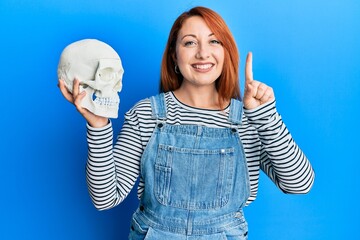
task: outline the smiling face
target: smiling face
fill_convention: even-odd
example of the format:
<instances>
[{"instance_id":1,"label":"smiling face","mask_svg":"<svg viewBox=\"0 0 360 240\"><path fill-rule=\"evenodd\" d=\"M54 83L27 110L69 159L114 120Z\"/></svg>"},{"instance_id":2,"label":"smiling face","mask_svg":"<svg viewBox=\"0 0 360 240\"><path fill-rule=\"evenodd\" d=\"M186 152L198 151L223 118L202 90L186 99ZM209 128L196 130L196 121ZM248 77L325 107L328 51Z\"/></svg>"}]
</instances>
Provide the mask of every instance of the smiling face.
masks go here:
<instances>
[{"instance_id":1,"label":"smiling face","mask_svg":"<svg viewBox=\"0 0 360 240\"><path fill-rule=\"evenodd\" d=\"M175 63L177 64L184 79L182 84L188 84L199 87L204 86L215 86L215 81L218 79L222 72L224 61L224 50L221 43L210 29L202 18L198 16L194 16L185 20L179 32L176 43L176 55L174 58Z\"/></svg>"}]
</instances>

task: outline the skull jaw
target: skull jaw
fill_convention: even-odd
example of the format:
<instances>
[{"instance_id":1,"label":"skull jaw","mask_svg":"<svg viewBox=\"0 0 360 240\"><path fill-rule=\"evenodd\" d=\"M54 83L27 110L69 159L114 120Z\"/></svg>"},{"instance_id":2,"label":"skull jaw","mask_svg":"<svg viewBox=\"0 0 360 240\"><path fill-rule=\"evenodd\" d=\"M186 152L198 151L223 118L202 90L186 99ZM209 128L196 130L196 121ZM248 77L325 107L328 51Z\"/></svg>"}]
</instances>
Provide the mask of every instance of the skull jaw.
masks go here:
<instances>
[{"instance_id":1,"label":"skull jaw","mask_svg":"<svg viewBox=\"0 0 360 240\"><path fill-rule=\"evenodd\" d=\"M119 107L120 99L117 93L117 92L113 94L110 96L103 97L99 97L97 96L93 101L92 97L94 93L94 90L90 89L86 88L88 89L85 89L86 93L86 95L82 101L81 104L82 107L88 109L88 110L96 115L109 118L117 118L118 116L118 111Z\"/></svg>"}]
</instances>

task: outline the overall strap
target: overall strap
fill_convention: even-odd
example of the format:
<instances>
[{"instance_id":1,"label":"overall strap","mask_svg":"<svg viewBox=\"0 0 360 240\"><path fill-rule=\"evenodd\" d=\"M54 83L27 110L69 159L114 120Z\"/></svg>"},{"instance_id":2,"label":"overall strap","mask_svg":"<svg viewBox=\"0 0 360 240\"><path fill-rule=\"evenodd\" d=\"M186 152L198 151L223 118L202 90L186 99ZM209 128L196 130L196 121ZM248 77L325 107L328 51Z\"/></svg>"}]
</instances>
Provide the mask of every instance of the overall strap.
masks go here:
<instances>
[{"instance_id":1,"label":"overall strap","mask_svg":"<svg viewBox=\"0 0 360 240\"><path fill-rule=\"evenodd\" d=\"M240 101L235 99L231 99L230 109L229 114L229 122L236 125L241 125L242 121L243 107L243 103Z\"/></svg>"},{"instance_id":2,"label":"overall strap","mask_svg":"<svg viewBox=\"0 0 360 240\"><path fill-rule=\"evenodd\" d=\"M151 106L152 110L152 117L156 119L163 120L167 119L166 118L166 110L165 99L165 95L164 93L160 93L160 94L150 97Z\"/></svg>"}]
</instances>

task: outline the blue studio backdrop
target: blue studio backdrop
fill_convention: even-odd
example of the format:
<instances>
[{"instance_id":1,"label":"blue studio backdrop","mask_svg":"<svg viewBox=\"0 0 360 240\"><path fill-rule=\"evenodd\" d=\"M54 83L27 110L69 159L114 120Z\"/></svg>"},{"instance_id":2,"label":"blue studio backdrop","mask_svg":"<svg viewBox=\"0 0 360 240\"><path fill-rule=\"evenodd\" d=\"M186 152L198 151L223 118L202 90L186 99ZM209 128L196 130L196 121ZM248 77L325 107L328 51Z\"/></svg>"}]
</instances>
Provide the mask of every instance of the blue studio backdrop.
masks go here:
<instances>
[{"instance_id":1,"label":"blue studio backdrop","mask_svg":"<svg viewBox=\"0 0 360 240\"><path fill-rule=\"evenodd\" d=\"M121 56L125 71L118 119L113 120L115 134L120 130L125 112L139 100L157 93L161 58L170 28L176 17L185 10L198 5L210 7L222 15L229 26L237 42L241 58L241 86L244 82L244 61L247 51L253 51L254 78L274 87L277 103L277 108L296 141L309 158L316 172L315 185L308 195L288 195L281 193L265 175L260 175L260 186L257 200L244 210L249 224L249 240L356 239L359 225L359 176L358 172L359 154L358 101L360 69L360 0L296 0L290 1L240 0L218 1L214 0L152 1L126 0L0 0L0 70L1 96L0 193L0 239L71 239L104 240L127 239L131 215L138 205L135 188L121 205L111 210L97 211L90 201L85 180L85 166L87 151L85 121L62 96L57 86L56 70L60 54L64 47L74 41L86 38L95 38L110 44Z\"/></svg>"}]
</instances>

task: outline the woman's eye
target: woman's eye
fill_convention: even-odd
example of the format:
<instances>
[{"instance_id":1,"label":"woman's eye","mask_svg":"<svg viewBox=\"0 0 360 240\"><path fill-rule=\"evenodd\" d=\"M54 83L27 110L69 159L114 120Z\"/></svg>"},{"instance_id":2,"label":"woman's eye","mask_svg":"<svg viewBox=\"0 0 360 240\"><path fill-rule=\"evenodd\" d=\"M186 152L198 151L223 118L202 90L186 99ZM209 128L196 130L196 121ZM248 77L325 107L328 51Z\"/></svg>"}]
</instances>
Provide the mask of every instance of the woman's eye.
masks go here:
<instances>
[{"instance_id":1,"label":"woman's eye","mask_svg":"<svg viewBox=\"0 0 360 240\"><path fill-rule=\"evenodd\" d=\"M221 42L217 40L211 40L210 43L213 44L221 44Z\"/></svg>"},{"instance_id":2,"label":"woman's eye","mask_svg":"<svg viewBox=\"0 0 360 240\"><path fill-rule=\"evenodd\" d=\"M188 41L183 44L186 46L190 46L195 45L195 42L193 41Z\"/></svg>"}]
</instances>

